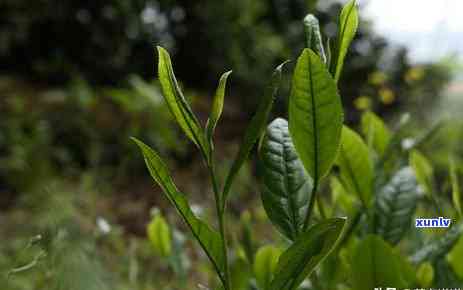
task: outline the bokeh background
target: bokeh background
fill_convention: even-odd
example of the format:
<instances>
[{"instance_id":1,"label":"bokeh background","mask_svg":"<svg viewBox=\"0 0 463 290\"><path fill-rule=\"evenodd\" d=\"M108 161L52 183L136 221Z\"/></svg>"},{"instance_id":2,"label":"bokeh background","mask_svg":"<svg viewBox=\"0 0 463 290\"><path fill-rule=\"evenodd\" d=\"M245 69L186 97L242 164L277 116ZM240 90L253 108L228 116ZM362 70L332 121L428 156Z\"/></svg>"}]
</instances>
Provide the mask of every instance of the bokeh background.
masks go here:
<instances>
[{"instance_id":1,"label":"bokeh background","mask_svg":"<svg viewBox=\"0 0 463 290\"><path fill-rule=\"evenodd\" d=\"M225 0L221 1L127 0L64 1L50 0L1 0L0 5L0 271L3 278L10 271L8 279L0 281L1 289L46 289L54 281L59 289L176 289L179 275L194 287L211 279L210 269L189 236L179 233L185 229L161 193L149 178L142 159L129 137L136 136L156 148L166 159L177 183L193 200L196 210L207 216L213 196L194 146L184 139L165 106L155 74L157 59L155 45L164 46L171 53L175 72L188 98L202 121L206 120L217 81L222 72L233 70L226 94L224 114L217 129L216 144L221 173L225 175L239 144L244 129L256 107L273 68L284 60L296 58L303 46L302 18L309 12L317 14L325 37L334 37L337 30L337 18L343 1L289 0ZM449 154L460 164L462 159L463 116L463 21L458 13L463 7L460 1L375 0L359 1L361 20L356 38L349 52L340 87L347 123L355 128L363 111L372 110L384 118L392 128L405 112L411 115L411 131L418 134L445 120L423 153L434 163L438 182L446 184ZM239 220L251 213L262 241L270 240L272 235L260 202L253 159L241 171L232 197L230 209L231 220ZM146 228L154 208L162 212L173 226L176 245L186 250L180 260L167 263L154 252L146 236ZM273 116L285 116L291 66L285 73L286 80L277 100ZM47 246L35 247L36 235L41 235L40 242Z\"/></svg>"}]
</instances>

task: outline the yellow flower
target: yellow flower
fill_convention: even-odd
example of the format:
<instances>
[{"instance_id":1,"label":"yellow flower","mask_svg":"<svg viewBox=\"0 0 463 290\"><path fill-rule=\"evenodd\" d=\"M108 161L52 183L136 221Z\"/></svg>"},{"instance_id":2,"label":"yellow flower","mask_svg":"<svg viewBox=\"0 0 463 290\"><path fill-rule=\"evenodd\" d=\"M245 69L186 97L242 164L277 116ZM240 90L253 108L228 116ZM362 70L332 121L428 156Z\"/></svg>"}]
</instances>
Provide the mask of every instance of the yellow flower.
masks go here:
<instances>
[{"instance_id":1,"label":"yellow flower","mask_svg":"<svg viewBox=\"0 0 463 290\"><path fill-rule=\"evenodd\" d=\"M394 102L395 100L395 94L391 89L387 88L381 88L378 93L380 97L381 102L384 104L388 105Z\"/></svg>"},{"instance_id":2,"label":"yellow flower","mask_svg":"<svg viewBox=\"0 0 463 290\"><path fill-rule=\"evenodd\" d=\"M369 79L368 80L370 84L375 85L381 85L385 83L387 79L387 77L385 73L378 71L376 71L369 75Z\"/></svg>"},{"instance_id":3,"label":"yellow flower","mask_svg":"<svg viewBox=\"0 0 463 290\"><path fill-rule=\"evenodd\" d=\"M366 110L370 108L371 106L371 101L370 97L366 96L360 96L354 100L354 106L355 106L357 110Z\"/></svg>"},{"instance_id":4,"label":"yellow flower","mask_svg":"<svg viewBox=\"0 0 463 290\"><path fill-rule=\"evenodd\" d=\"M408 70L405 75L404 78L407 83L410 83L421 80L424 76L425 73L423 68L416 66L418 67L413 67Z\"/></svg>"}]
</instances>

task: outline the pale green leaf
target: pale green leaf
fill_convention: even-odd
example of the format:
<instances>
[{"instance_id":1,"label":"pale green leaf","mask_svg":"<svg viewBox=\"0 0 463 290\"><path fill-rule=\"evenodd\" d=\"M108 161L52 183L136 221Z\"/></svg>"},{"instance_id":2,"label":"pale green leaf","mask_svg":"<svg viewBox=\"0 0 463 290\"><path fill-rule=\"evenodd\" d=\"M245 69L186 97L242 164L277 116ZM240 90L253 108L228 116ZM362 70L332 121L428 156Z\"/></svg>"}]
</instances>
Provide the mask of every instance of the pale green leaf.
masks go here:
<instances>
[{"instance_id":1,"label":"pale green leaf","mask_svg":"<svg viewBox=\"0 0 463 290\"><path fill-rule=\"evenodd\" d=\"M432 264L428 262L427 262L420 264L417 270L416 277L417 275L416 279L421 287L428 287L432 286L432 284L434 277L434 270Z\"/></svg>"},{"instance_id":2,"label":"pale green leaf","mask_svg":"<svg viewBox=\"0 0 463 290\"><path fill-rule=\"evenodd\" d=\"M310 49L305 49L298 59L293 76L291 93L289 103L289 128L292 139L297 152L305 168L314 181L315 186L329 172L338 151L340 141L343 118L343 113L341 101L334 81L319 56Z\"/></svg>"},{"instance_id":3,"label":"pale green leaf","mask_svg":"<svg viewBox=\"0 0 463 290\"><path fill-rule=\"evenodd\" d=\"M222 239L219 233L211 228L194 214L189 205L186 196L178 190L171 177L168 168L157 154L148 146L136 138L132 138L140 148L150 173L153 178L163 190L168 199L175 207L213 264L220 278L223 280L225 261L222 250L223 244Z\"/></svg>"},{"instance_id":4,"label":"pale green leaf","mask_svg":"<svg viewBox=\"0 0 463 290\"><path fill-rule=\"evenodd\" d=\"M219 81L219 84L217 88L213 102L212 107L209 118L206 124L206 137L210 145L211 150L213 148L213 144L212 140L215 128L219 120L222 113L223 108L225 91L226 87L227 80L232 71L228 71L222 75Z\"/></svg>"},{"instance_id":5,"label":"pale green leaf","mask_svg":"<svg viewBox=\"0 0 463 290\"><path fill-rule=\"evenodd\" d=\"M313 186L313 182L306 172L294 148L288 129L288 121L277 117L268 127L262 145L260 152L260 161L262 172L263 187L261 195L264 207L272 223L288 238L292 240L296 239L303 229L309 201Z\"/></svg>"},{"instance_id":6,"label":"pale green leaf","mask_svg":"<svg viewBox=\"0 0 463 290\"><path fill-rule=\"evenodd\" d=\"M361 119L362 131L367 141L369 147L373 148L380 157L384 154L390 143L391 139L391 133L389 129L383 121L377 115L372 112L368 111L363 114Z\"/></svg>"},{"instance_id":7,"label":"pale green leaf","mask_svg":"<svg viewBox=\"0 0 463 290\"><path fill-rule=\"evenodd\" d=\"M374 175L373 171L373 167L368 148L361 138L357 133L345 126L344 126L342 131L341 144L337 160L340 170L340 177L345 188L348 192L357 196L365 206L369 206L372 195L373 185L373 179Z\"/></svg>"},{"instance_id":8,"label":"pale green leaf","mask_svg":"<svg viewBox=\"0 0 463 290\"><path fill-rule=\"evenodd\" d=\"M172 243L171 232L169 227L167 223L161 214L156 214L148 225L147 228L147 234L150 242L154 249L160 256L164 257L168 257L172 252Z\"/></svg>"},{"instance_id":9,"label":"pale green leaf","mask_svg":"<svg viewBox=\"0 0 463 290\"><path fill-rule=\"evenodd\" d=\"M418 183L420 184L427 194L431 195L433 190L434 179L433 174L433 168L431 164L427 158L417 150L413 149L410 154L409 159L409 163L415 172Z\"/></svg>"},{"instance_id":10,"label":"pale green leaf","mask_svg":"<svg viewBox=\"0 0 463 290\"><path fill-rule=\"evenodd\" d=\"M262 247L257 250L254 260L253 268L255 277L258 285L261 289L268 289L273 276L273 272L275 271L281 251L280 249L276 247L271 245L267 245Z\"/></svg>"},{"instance_id":11,"label":"pale green leaf","mask_svg":"<svg viewBox=\"0 0 463 290\"><path fill-rule=\"evenodd\" d=\"M308 229L307 231L300 235L298 239L280 256L277 267L274 274L274 278L271 283L269 290L293 290L297 288L331 252L335 246L342 232L346 219L342 218L333 218L324 220Z\"/></svg>"},{"instance_id":12,"label":"pale green leaf","mask_svg":"<svg viewBox=\"0 0 463 290\"><path fill-rule=\"evenodd\" d=\"M331 71L337 83L339 79L342 71L345 58L350 45L356 33L358 25L358 13L355 0L350 0L342 9L338 26L339 28L338 37L337 35L336 51L337 55L333 55L333 58Z\"/></svg>"}]
</instances>

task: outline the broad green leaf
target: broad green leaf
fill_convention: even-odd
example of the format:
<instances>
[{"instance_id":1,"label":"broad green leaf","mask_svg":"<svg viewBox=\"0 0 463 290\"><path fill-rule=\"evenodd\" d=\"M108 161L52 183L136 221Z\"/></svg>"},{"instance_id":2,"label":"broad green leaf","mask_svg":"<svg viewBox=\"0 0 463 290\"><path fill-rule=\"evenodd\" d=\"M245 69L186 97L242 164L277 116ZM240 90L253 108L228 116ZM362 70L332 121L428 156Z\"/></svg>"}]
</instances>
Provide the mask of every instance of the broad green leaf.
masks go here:
<instances>
[{"instance_id":1,"label":"broad green leaf","mask_svg":"<svg viewBox=\"0 0 463 290\"><path fill-rule=\"evenodd\" d=\"M458 181L457 170L456 164L452 159L450 162L450 176L452 188L452 197L453 203L461 219L462 216L463 218L462 199L462 198Z\"/></svg>"},{"instance_id":2,"label":"broad green leaf","mask_svg":"<svg viewBox=\"0 0 463 290\"><path fill-rule=\"evenodd\" d=\"M409 164L413 169L416 175L416 178L418 182L423 188L426 193L430 195L432 194L432 190L434 181L433 173L433 169L430 163L426 157L417 150L415 149L411 151L409 158Z\"/></svg>"},{"instance_id":3,"label":"broad green leaf","mask_svg":"<svg viewBox=\"0 0 463 290\"><path fill-rule=\"evenodd\" d=\"M205 153L208 152L208 144L205 143L204 136L200 124L198 120L192 111L183 94L179 86L173 71L170 57L167 51L159 45L157 48L159 56L158 69L158 75L164 97L169 108L169 109L179 125L188 137Z\"/></svg>"},{"instance_id":4,"label":"broad green leaf","mask_svg":"<svg viewBox=\"0 0 463 290\"><path fill-rule=\"evenodd\" d=\"M167 223L161 214L156 214L148 225L147 228L147 234L150 242L155 250L160 256L165 257L171 256L172 249L171 232L169 227Z\"/></svg>"},{"instance_id":5,"label":"broad green leaf","mask_svg":"<svg viewBox=\"0 0 463 290\"><path fill-rule=\"evenodd\" d=\"M280 256L277 267L274 274L274 278L271 283L269 290L291 290L296 289L331 252L335 246L342 232L346 219L342 218L333 218L324 220L308 229L307 231L300 235L298 239Z\"/></svg>"},{"instance_id":6,"label":"broad green leaf","mask_svg":"<svg viewBox=\"0 0 463 290\"><path fill-rule=\"evenodd\" d=\"M279 257L281 254L281 250L277 247L270 245L259 248L255 256L254 261L253 268L255 276L258 286L262 289L268 289L278 262Z\"/></svg>"},{"instance_id":7,"label":"broad green leaf","mask_svg":"<svg viewBox=\"0 0 463 290\"><path fill-rule=\"evenodd\" d=\"M444 234L435 240L428 243L422 248L417 251L411 256L410 261L415 264L419 264L428 261L434 261L439 259L445 256L452 248L456 243L460 237L463 233L463 223L459 223L454 225Z\"/></svg>"},{"instance_id":8,"label":"broad green leaf","mask_svg":"<svg viewBox=\"0 0 463 290\"><path fill-rule=\"evenodd\" d=\"M358 244L353 255L352 264L352 273L351 271L353 289L358 290L370 290L382 285L385 286L392 286L401 289L411 286L404 280L400 259L402 258L394 252L391 246L378 236L373 235L369 235Z\"/></svg>"},{"instance_id":9,"label":"broad green leaf","mask_svg":"<svg viewBox=\"0 0 463 290\"><path fill-rule=\"evenodd\" d=\"M358 24L358 13L355 0L351 0L344 6L341 12L339 23L339 30L337 38L336 49L337 55L333 56L331 71L337 83L339 79L342 71L342 70L345 57L347 53L349 47L354 37L357 30Z\"/></svg>"},{"instance_id":10,"label":"broad green leaf","mask_svg":"<svg viewBox=\"0 0 463 290\"><path fill-rule=\"evenodd\" d=\"M333 204L340 208L343 212L349 215L354 215L356 208L356 197L347 193L345 187L337 177L331 175L330 180L330 186L332 194Z\"/></svg>"},{"instance_id":11,"label":"broad green leaf","mask_svg":"<svg viewBox=\"0 0 463 290\"><path fill-rule=\"evenodd\" d=\"M227 176L224 187L222 197L221 196L222 211L225 207L225 203L233 182L238 172L247 158L254 145L264 132L268 116L270 112L280 84L282 76L282 69L286 61L276 68L272 75L272 78L270 84L267 88L254 116L251 120L247 128L241 145L238 153Z\"/></svg>"},{"instance_id":12,"label":"broad green leaf","mask_svg":"<svg viewBox=\"0 0 463 290\"><path fill-rule=\"evenodd\" d=\"M206 136L209 143L210 148L213 149L213 144L212 140L215 128L220 117L222 113L223 108L225 91L226 87L227 80L232 71L228 71L222 75L219 81L219 84L217 88L213 102L212 107L209 118L206 124Z\"/></svg>"},{"instance_id":13,"label":"broad green leaf","mask_svg":"<svg viewBox=\"0 0 463 290\"><path fill-rule=\"evenodd\" d=\"M418 267L416 277L417 275L417 280L419 284L419 286L424 287L428 287L432 286L432 282L434 278L434 270L432 264L428 262L424 262L426 263L423 263Z\"/></svg>"},{"instance_id":14,"label":"broad green leaf","mask_svg":"<svg viewBox=\"0 0 463 290\"><path fill-rule=\"evenodd\" d=\"M310 49L304 49L297 62L293 76L291 93L289 101L289 129L295 148L308 174L313 178L315 187L323 177L329 172L338 151L340 141L343 118L343 113L341 100L337 91L336 85L319 56Z\"/></svg>"},{"instance_id":15,"label":"broad green leaf","mask_svg":"<svg viewBox=\"0 0 463 290\"><path fill-rule=\"evenodd\" d=\"M445 259L437 259L433 265L435 271L435 275L433 284L445 287L448 289L457 289L463 285L463 280L460 279L450 266Z\"/></svg>"},{"instance_id":16,"label":"broad green leaf","mask_svg":"<svg viewBox=\"0 0 463 290\"><path fill-rule=\"evenodd\" d=\"M216 231L212 229L204 222L195 216L188 203L186 196L178 190L171 177L168 168L157 154L148 146L136 138L132 138L140 148L145 160L145 162L153 179L157 182L162 189L169 200L175 207L213 264L217 272L223 281L224 265L224 258L222 250L223 243L220 234Z\"/></svg>"},{"instance_id":17,"label":"broad green leaf","mask_svg":"<svg viewBox=\"0 0 463 290\"><path fill-rule=\"evenodd\" d=\"M264 207L272 223L288 238L292 240L296 239L299 234L303 229L309 201L313 186L313 181L307 174L294 148L288 129L288 121L277 117L268 127L262 145L260 152L260 161L262 172L263 188L261 194Z\"/></svg>"},{"instance_id":18,"label":"broad green leaf","mask_svg":"<svg viewBox=\"0 0 463 290\"><path fill-rule=\"evenodd\" d=\"M390 142L391 138L391 133L384 122L375 114L368 111L363 114L361 119L362 131L367 141L368 146L373 148L379 156L383 156Z\"/></svg>"},{"instance_id":19,"label":"broad green leaf","mask_svg":"<svg viewBox=\"0 0 463 290\"><path fill-rule=\"evenodd\" d=\"M463 257L463 236L460 236L457 243L456 243L452 249L447 255L446 259L455 272L459 277L461 279L463 279L463 265L462 261Z\"/></svg>"},{"instance_id":20,"label":"broad green leaf","mask_svg":"<svg viewBox=\"0 0 463 290\"><path fill-rule=\"evenodd\" d=\"M344 186L348 192L356 195L362 202L365 206L369 206L373 188L373 179L374 175L373 170L373 165L370 157L368 148L359 135L355 132L346 126L344 126L342 131L341 144L337 160L340 170L340 177Z\"/></svg>"},{"instance_id":21,"label":"broad green leaf","mask_svg":"<svg viewBox=\"0 0 463 290\"><path fill-rule=\"evenodd\" d=\"M306 43L306 47L312 50L319 55L323 62L326 63L327 61L323 45L318 19L312 14L308 14L303 20L304 28Z\"/></svg>"},{"instance_id":22,"label":"broad green leaf","mask_svg":"<svg viewBox=\"0 0 463 290\"><path fill-rule=\"evenodd\" d=\"M406 167L399 170L378 192L376 198L375 209L376 233L380 235L387 241L394 245L398 243L401 239L411 227L413 222L412 219L416 206L417 201L420 196L418 185L413 171L410 167Z\"/></svg>"}]
</instances>

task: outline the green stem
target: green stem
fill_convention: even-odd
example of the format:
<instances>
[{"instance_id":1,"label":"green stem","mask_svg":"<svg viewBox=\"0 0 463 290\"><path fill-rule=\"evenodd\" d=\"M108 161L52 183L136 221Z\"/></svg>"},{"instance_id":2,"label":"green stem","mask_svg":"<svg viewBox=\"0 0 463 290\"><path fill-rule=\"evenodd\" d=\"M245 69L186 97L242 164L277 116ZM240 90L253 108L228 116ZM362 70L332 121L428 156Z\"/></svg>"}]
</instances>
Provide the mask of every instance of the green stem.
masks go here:
<instances>
[{"instance_id":1,"label":"green stem","mask_svg":"<svg viewBox=\"0 0 463 290\"><path fill-rule=\"evenodd\" d=\"M225 220L224 211L221 206L222 202L218 184L217 179L215 174L214 163L211 157L210 163L209 161L208 167L213 188L215 198L216 210L218 218L219 233L222 239L222 253L224 257L224 281L222 281L225 290L231 290L231 284L230 273L228 263L227 241L225 229Z\"/></svg>"},{"instance_id":2,"label":"green stem","mask_svg":"<svg viewBox=\"0 0 463 290\"><path fill-rule=\"evenodd\" d=\"M326 219L327 218L326 216L326 212L323 205L322 200L320 196L321 195L317 195L316 197L318 209L321 217L322 219Z\"/></svg>"},{"instance_id":3,"label":"green stem","mask_svg":"<svg viewBox=\"0 0 463 290\"><path fill-rule=\"evenodd\" d=\"M305 231L307 229L312 212L314 207L318 186L317 182L314 182L314 187L313 187L309 202L309 204L308 208L304 222L304 225L303 230Z\"/></svg>"}]
</instances>

